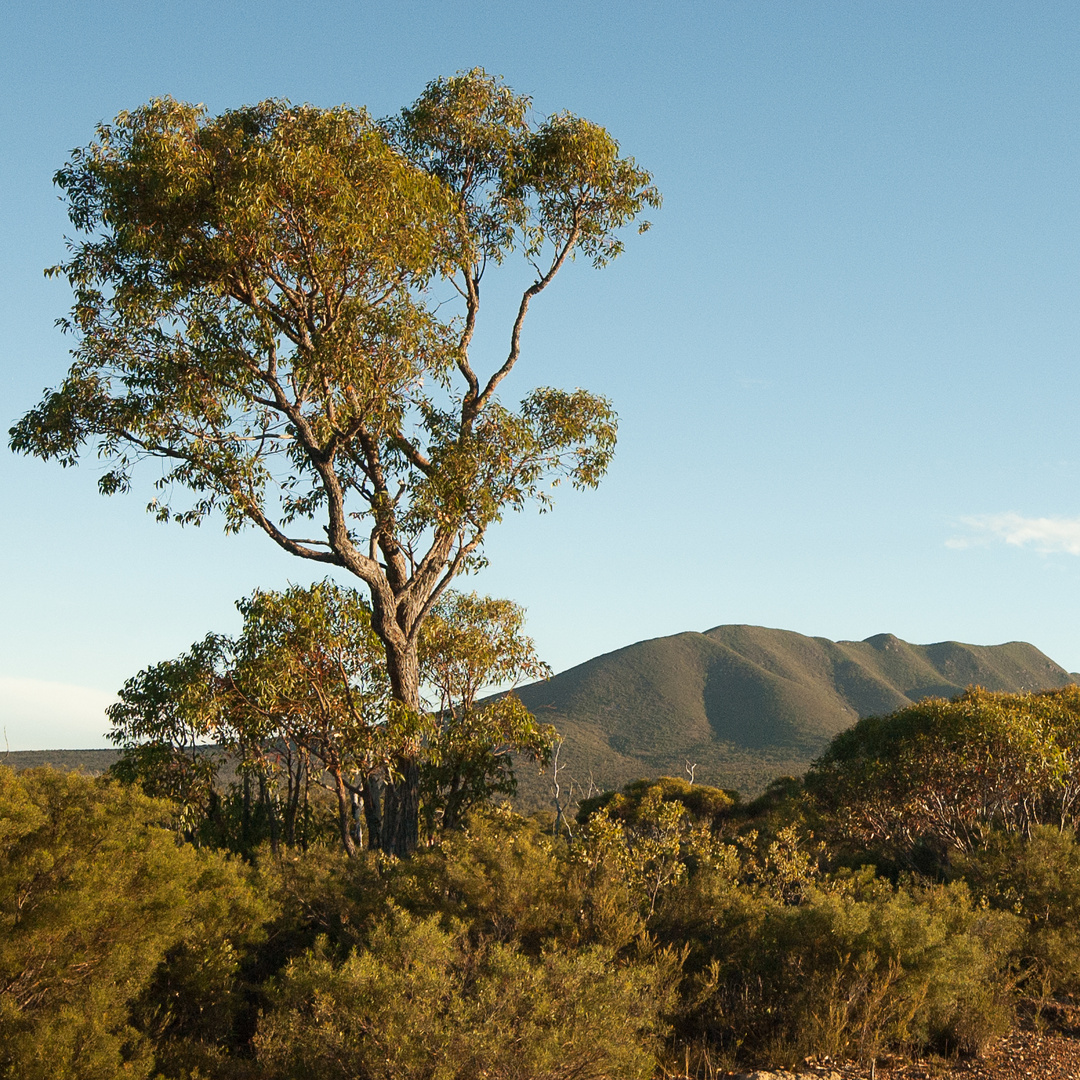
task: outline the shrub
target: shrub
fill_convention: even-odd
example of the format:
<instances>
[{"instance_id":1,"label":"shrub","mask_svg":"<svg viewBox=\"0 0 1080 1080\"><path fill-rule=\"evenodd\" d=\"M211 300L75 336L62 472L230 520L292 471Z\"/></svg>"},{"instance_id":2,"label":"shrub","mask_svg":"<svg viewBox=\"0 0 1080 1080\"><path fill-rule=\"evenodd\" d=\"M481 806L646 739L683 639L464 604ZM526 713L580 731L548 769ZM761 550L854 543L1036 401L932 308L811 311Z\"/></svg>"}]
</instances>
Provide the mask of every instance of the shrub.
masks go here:
<instances>
[{"instance_id":1,"label":"shrub","mask_svg":"<svg viewBox=\"0 0 1080 1080\"><path fill-rule=\"evenodd\" d=\"M683 806L693 821L716 826L724 820L738 804L738 793L704 785L695 785L681 778L661 777L655 779L641 779L625 785L621 792L607 792L581 801L577 814L578 824L584 824L599 811L604 810L612 818L633 825L638 824L643 811L647 817L653 815L655 803L677 803Z\"/></svg>"},{"instance_id":2,"label":"shrub","mask_svg":"<svg viewBox=\"0 0 1080 1080\"><path fill-rule=\"evenodd\" d=\"M887 716L866 718L838 736L807 775L808 788L840 819L850 836L918 869L920 848L943 858L956 851L973 852L994 829L1025 834L1041 823L1075 828L1080 814L1080 687L1071 686L1039 693L1007 694L972 688L951 701L930 699Z\"/></svg>"},{"instance_id":3,"label":"shrub","mask_svg":"<svg viewBox=\"0 0 1080 1080\"><path fill-rule=\"evenodd\" d=\"M174 1037L197 1041L228 1037L230 1012L235 1008L239 946L255 937L268 909L253 894L238 866L219 855L179 845L168 826L174 809L129 787L45 768L16 774L0 767L0 1035L0 1074L34 1080L89 1080L150 1075L156 1052ZM201 1017L196 1031L190 1021L192 1010Z\"/></svg>"},{"instance_id":4,"label":"shrub","mask_svg":"<svg viewBox=\"0 0 1080 1080\"><path fill-rule=\"evenodd\" d=\"M1006 973L1021 927L1015 915L976 906L963 882L949 886L906 883L898 887L866 870L822 877L790 834L783 831L764 854L726 844L698 862L692 874L671 891L653 924L661 941L688 944L681 1009L675 1021L679 1040L688 1046L711 1046L730 1056L743 1051L788 1065L809 1052L871 1059L884 1047L908 1050L935 1047L976 1051L1008 1025L1011 1010Z\"/></svg>"},{"instance_id":5,"label":"shrub","mask_svg":"<svg viewBox=\"0 0 1080 1080\"><path fill-rule=\"evenodd\" d=\"M505 944L470 945L467 938L441 929L435 916L420 920L393 907L373 928L368 945L337 965L320 946L291 963L280 980L255 1041L261 1075L280 1080L302 1079L425 1080L497 1076L506 1080L545 1080L573 1076L579 1079L652 1076L661 1025L659 1017L669 998L677 966L669 954L644 954L633 963L617 962L611 950L597 947L575 952L558 951L531 958Z\"/></svg>"},{"instance_id":6,"label":"shrub","mask_svg":"<svg viewBox=\"0 0 1080 1080\"><path fill-rule=\"evenodd\" d=\"M967 880L975 893L996 909L1015 913L1024 921L1024 937L1018 948L1022 979L1027 989L1042 996L1060 992L1074 993L1080 990L1080 848L1072 831L1045 826L1034 828L1029 840L1015 834L994 833L982 848L957 860L955 870Z\"/></svg>"}]
</instances>

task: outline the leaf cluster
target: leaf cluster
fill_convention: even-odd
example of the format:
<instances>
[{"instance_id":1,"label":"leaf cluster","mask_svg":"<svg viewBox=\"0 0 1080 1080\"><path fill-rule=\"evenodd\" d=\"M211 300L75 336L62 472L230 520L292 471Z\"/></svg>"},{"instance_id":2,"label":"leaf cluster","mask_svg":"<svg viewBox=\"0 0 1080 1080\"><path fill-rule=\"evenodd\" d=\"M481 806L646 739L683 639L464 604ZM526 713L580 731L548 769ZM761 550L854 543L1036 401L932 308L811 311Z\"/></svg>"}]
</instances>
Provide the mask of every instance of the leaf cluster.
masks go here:
<instances>
[{"instance_id":1,"label":"leaf cluster","mask_svg":"<svg viewBox=\"0 0 1080 1080\"><path fill-rule=\"evenodd\" d=\"M370 609L358 593L327 580L306 588L294 586L280 592L257 590L237 603L244 625L239 636L210 635L180 657L143 670L126 682L108 713L113 726L109 737L125 750L113 773L175 803L178 827L187 837L248 852L262 839L303 846L319 833L315 823L330 805L345 851L353 851L364 833L354 805L364 804L369 843L377 847L380 790L397 779L397 762L406 755L423 760L421 781L428 834L456 826L472 808L515 793L514 758L546 763L554 731L536 721L511 691L481 703L480 694L549 674L524 631L524 612L512 602L448 591L425 624L420 642L421 675L427 699L424 710L407 710L391 695L382 643L372 630ZM327 791L311 803L311 787Z\"/></svg>"},{"instance_id":2,"label":"leaf cluster","mask_svg":"<svg viewBox=\"0 0 1080 1080\"><path fill-rule=\"evenodd\" d=\"M863 843L875 845L894 858L910 863L920 845L940 852L975 850L994 829L1028 834L1041 823L1076 829L1080 800L1080 689L1072 686L1038 693L1006 694L972 688L950 701L930 699L885 717L865 719L837 737L807 776L807 784L823 804L837 813L848 833Z\"/></svg>"}]
</instances>

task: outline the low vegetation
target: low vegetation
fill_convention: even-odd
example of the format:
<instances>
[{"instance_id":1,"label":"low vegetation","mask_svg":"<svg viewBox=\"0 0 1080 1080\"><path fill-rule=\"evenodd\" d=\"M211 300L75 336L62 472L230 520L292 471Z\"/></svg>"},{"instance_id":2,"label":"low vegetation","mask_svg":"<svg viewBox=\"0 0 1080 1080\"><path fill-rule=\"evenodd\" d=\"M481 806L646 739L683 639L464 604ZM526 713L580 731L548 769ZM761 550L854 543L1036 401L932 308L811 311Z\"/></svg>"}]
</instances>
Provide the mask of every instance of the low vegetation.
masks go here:
<instances>
[{"instance_id":1,"label":"low vegetation","mask_svg":"<svg viewBox=\"0 0 1080 1080\"><path fill-rule=\"evenodd\" d=\"M575 823L480 802L404 861L376 850L348 853L341 843L334 795L319 796L303 836L214 845L168 800L148 797L138 783L37 769L0 775L0 1075L17 1077L307 1078L518 1078L707 1076L738 1062L789 1064L813 1053L873 1060L884 1051L976 1054L1015 1021L1016 1010L1080 991L1080 854L1071 814L1080 690L1009 696L972 691L860 724L837 740L803 781L781 780L750 805L728 792L671 778L639 782L582 804Z\"/></svg>"}]
</instances>

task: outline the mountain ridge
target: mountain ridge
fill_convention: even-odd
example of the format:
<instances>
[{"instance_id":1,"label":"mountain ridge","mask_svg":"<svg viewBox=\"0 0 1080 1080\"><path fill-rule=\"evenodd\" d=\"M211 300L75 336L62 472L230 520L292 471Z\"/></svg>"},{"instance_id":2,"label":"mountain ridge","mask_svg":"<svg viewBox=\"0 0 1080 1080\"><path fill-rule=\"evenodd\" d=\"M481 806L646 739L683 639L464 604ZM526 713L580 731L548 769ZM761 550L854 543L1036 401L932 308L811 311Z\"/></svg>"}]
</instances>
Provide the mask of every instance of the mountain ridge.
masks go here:
<instances>
[{"instance_id":1,"label":"mountain ridge","mask_svg":"<svg viewBox=\"0 0 1080 1080\"><path fill-rule=\"evenodd\" d=\"M890 713L926 696L952 697L971 684L1008 692L1050 688L1080 681L1028 642L1016 641L985 647L950 640L916 646L886 632L859 641L830 639L748 624L722 624L709 629L647 639L590 659L544 681L520 687L515 691L536 717L555 726L565 739L560 755L564 791L571 783L576 794L617 787L644 776L683 775L693 770L696 781L756 794L778 775L801 775L835 735L866 715ZM20 769L48 761L60 767L104 771L120 753L114 749L8 752L0 761ZM519 765L519 804L524 808L551 805L551 780L523 762Z\"/></svg>"},{"instance_id":2,"label":"mountain ridge","mask_svg":"<svg viewBox=\"0 0 1080 1080\"><path fill-rule=\"evenodd\" d=\"M801 773L837 733L864 716L891 712L926 697L953 697L971 684L1008 692L1044 689L1080 681L1028 642L1015 641L986 647L948 640L919 646L884 632L860 641L835 640L747 624L722 624L701 632L691 631L641 641L591 659L545 681L516 689L528 709L558 729L565 739L559 762L579 787L616 787L640 776L695 771L696 780L753 794L777 775ZM523 794L535 800L541 793L522 770Z\"/></svg>"}]
</instances>

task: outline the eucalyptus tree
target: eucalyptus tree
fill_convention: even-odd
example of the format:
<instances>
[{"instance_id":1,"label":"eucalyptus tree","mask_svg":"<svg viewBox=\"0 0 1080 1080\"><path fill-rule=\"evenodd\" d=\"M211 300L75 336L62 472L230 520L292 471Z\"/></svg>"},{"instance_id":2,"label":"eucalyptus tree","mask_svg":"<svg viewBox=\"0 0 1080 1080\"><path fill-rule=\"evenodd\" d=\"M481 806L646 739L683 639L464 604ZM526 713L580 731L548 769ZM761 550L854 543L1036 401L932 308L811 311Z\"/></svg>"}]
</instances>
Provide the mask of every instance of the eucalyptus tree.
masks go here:
<instances>
[{"instance_id":1,"label":"eucalyptus tree","mask_svg":"<svg viewBox=\"0 0 1080 1080\"><path fill-rule=\"evenodd\" d=\"M537 721L511 692L480 704L480 693L549 674L523 630L524 611L512 602L447 590L424 624L419 643L423 709L406 709L390 693L382 644L372 629L371 612L360 593L327 581L277 592L257 590L237 603L244 625L237 637L211 634L180 657L151 666L128 679L108 713L114 727L109 737L125 751L114 772L142 785L147 794L168 797L180 805L180 827L193 841L202 836L248 852L256 841L250 790L256 786L263 838L293 846L304 840L310 784L328 788L341 844L350 857L363 845L380 846L386 792L392 789L402 756L420 761L428 829L453 828L469 808L516 790L512 756L545 762L555 731ZM239 834L225 819L220 800L222 751L229 753L239 779L229 786L231 806L240 801Z\"/></svg>"},{"instance_id":2,"label":"eucalyptus tree","mask_svg":"<svg viewBox=\"0 0 1080 1080\"><path fill-rule=\"evenodd\" d=\"M107 712L113 727L108 737L124 751L113 772L122 779L139 782L148 795L171 798L179 807L181 828L193 841L202 836L247 852L256 840L255 831L291 846L307 840L308 794L311 782L329 787L341 840L347 854L355 854L361 831L354 820L354 806L363 805L370 839L380 840L379 782L403 749L419 740L423 717L388 700L383 649L371 629L370 612L358 592L325 580L308 588L293 586L281 592L258 590L236 603L244 622L239 636L211 634L177 658L152 665L127 680ZM224 787L239 806L238 822L226 822L219 793ZM228 759L237 779L226 784L221 766ZM256 808L261 819L261 831L252 823ZM256 805L252 806L252 787L257 788Z\"/></svg>"},{"instance_id":3,"label":"eucalyptus tree","mask_svg":"<svg viewBox=\"0 0 1080 1080\"><path fill-rule=\"evenodd\" d=\"M229 657L229 640L217 635L210 635L179 657L150 666L127 681L106 713L113 727L108 737L123 748L124 754L112 769L113 775L129 783L138 781L147 796L169 799L177 809L177 826L196 845L209 832L218 840L223 832L218 776L222 763L223 674Z\"/></svg>"},{"instance_id":4,"label":"eucalyptus tree","mask_svg":"<svg viewBox=\"0 0 1080 1080\"><path fill-rule=\"evenodd\" d=\"M1068 686L1044 691L1010 694L973 687L949 701L929 698L884 717L867 717L837 736L807 775L808 787L854 839L888 852L891 857L916 865L920 846L939 852L971 852L981 847L993 830L1028 837L1041 825L1072 832L1080 828L1080 687Z\"/></svg>"},{"instance_id":5,"label":"eucalyptus tree","mask_svg":"<svg viewBox=\"0 0 1080 1080\"><path fill-rule=\"evenodd\" d=\"M242 634L232 643L233 661L226 674L228 730L241 758L259 775L273 778L285 773L284 839L295 844L298 812L313 771L326 777L334 802L339 835L346 853L355 854L363 832L354 810L363 805L369 839L377 846L381 836L381 783L402 751L416 752L423 727L423 716L388 699L383 649L371 628L370 611L356 591L325 581L306 588L295 586L281 592L258 590L236 604L244 618Z\"/></svg>"},{"instance_id":6,"label":"eucalyptus tree","mask_svg":"<svg viewBox=\"0 0 1080 1080\"><path fill-rule=\"evenodd\" d=\"M517 792L514 757L547 765L557 733L552 726L538 722L512 690L520 683L549 677L551 669L538 657L533 640L524 633L524 610L511 601L447 590L422 626L419 644L421 683L433 719L422 774L423 805L429 833L434 832L437 822L444 828L455 828L471 808Z\"/></svg>"},{"instance_id":7,"label":"eucalyptus tree","mask_svg":"<svg viewBox=\"0 0 1080 1080\"><path fill-rule=\"evenodd\" d=\"M228 532L254 525L292 556L353 573L370 591L373 629L383 644L391 693L404 709L419 709L418 633L451 579L480 561L486 530L508 510L547 497L560 478L585 488L598 484L613 454L617 420L608 400L585 391L537 387L513 407L500 401L499 389L521 359L523 324L531 304L575 255L602 267L622 251L621 230L661 200L650 178L602 127L565 112L533 120L529 101L481 70L433 81L413 106L380 123L359 107L318 108L270 100L219 115L164 97L121 115L55 174L79 237L53 273L68 278L75 302L65 326L77 339L68 376L10 430L12 449L73 465L88 446L108 464L98 483L103 493L128 491L137 463L153 458L162 464L150 508L160 519L194 524L219 511ZM489 358L475 356L483 280L513 253L525 261L527 283L511 316L504 348ZM405 751L386 802L383 847L404 854L416 844L420 763Z\"/></svg>"}]
</instances>

